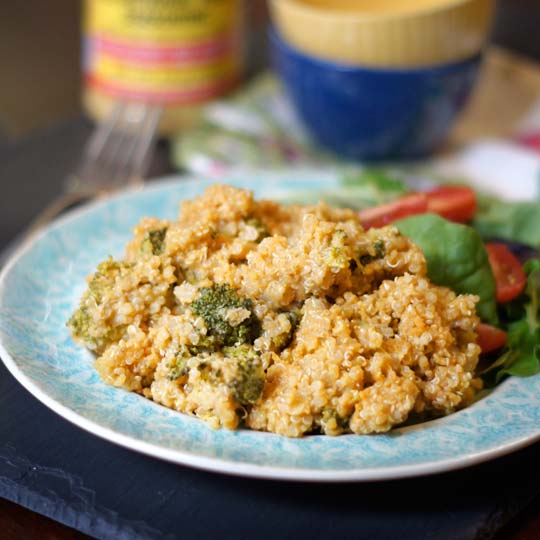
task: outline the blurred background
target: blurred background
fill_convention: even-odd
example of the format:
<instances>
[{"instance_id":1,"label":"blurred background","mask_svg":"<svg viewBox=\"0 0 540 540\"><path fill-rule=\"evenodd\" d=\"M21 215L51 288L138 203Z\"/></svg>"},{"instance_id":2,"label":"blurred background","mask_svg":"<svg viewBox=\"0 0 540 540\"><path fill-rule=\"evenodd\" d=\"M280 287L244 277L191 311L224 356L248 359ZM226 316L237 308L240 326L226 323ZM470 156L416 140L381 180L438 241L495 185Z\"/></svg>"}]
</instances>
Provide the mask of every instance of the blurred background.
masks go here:
<instances>
[{"instance_id":1,"label":"blurred background","mask_svg":"<svg viewBox=\"0 0 540 540\"><path fill-rule=\"evenodd\" d=\"M12 141L65 119L81 114L81 80L80 69L81 47L81 2L72 0L27 0L23 2L0 2L0 33L4 44L0 51L0 67L3 82L0 86L0 139ZM492 41L496 44L526 57L540 59L540 0L498 0ZM501 112L492 111L494 115Z\"/></svg>"}]
</instances>

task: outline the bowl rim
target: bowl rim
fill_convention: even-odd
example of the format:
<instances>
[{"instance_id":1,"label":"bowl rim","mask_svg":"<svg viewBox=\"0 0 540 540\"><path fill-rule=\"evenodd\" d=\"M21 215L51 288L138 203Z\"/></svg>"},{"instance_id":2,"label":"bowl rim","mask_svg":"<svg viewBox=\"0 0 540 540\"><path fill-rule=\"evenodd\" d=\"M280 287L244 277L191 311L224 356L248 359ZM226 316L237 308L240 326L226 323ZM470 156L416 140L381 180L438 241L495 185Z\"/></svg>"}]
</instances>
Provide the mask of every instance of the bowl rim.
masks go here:
<instances>
[{"instance_id":1,"label":"bowl rim","mask_svg":"<svg viewBox=\"0 0 540 540\"><path fill-rule=\"evenodd\" d=\"M357 23L382 23L421 18L444 14L447 11L459 9L467 9L466 4L470 4L479 3L485 1L493 3L493 0L449 0L443 5L427 7L407 12L396 13L392 12L372 13L343 10L334 10L322 7L316 7L310 4L305 3L301 0L270 0L271 4L277 5L278 4L287 5L298 13L302 13L310 17L324 18L325 20L332 19L332 22L336 22L348 24Z\"/></svg>"},{"instance_id":2,"label":"bowl rim","mask_svg":"<svg viewBox=\"0 0 540 540\"><path fill-rule=\"evenodd\" d=\"M271 45L280 48L290 55L297 57L304 61L321 68L330 69L335 72L346 73L374 73L382 75L404 75L413 76L441 74L447 72L451 72L470 65L480 63L484 53L483 49L471 56L467 58L441 64L408 67L404 66L379 66L352 64L324 59L319 57L312 56L300 50L287 42L279 31L274 25L270 25L267 31L267 35Z\"/></svg>"}]
</instances>

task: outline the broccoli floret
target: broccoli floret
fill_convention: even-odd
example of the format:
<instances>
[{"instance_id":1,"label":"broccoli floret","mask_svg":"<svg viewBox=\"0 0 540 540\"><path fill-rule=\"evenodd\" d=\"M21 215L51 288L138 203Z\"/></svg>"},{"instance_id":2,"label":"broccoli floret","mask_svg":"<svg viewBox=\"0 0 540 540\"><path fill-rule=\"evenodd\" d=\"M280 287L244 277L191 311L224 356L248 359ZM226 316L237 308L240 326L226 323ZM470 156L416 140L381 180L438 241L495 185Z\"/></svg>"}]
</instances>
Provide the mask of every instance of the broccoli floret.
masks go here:
<instances>
[{"instance_id":1,"label":"broccoli floret","mask_svg":"<svg viewBox=\"0 0 540 540\"><path fill-rule=\"evenodd\" d=\"M214 386L216 386L223 382L222 377L222 372L220 368L216 369L213 364L207 361L208 357L205 358L203 357L196 367L200 374L200 378Z\"/></svg>"},{"instance_id":2,"label":"broccoli floret","mask_svg":"<svg viewBox=\"0 0 540 540\"><path fill-rule=\"evenodd\" d=\"M210 335L203 335L205 336L200 336L197 345L190 345L188 348L190 355L195 356L200 355L205 353L210 354L217 351L220 347L215 337Z\"/></svg>"},{"instance_id":3,"label":"broccoli floret","mask_svg":"<svg viewBox=\"0 0 540 540\"><path fill-rule=\"evenodd\" d=\"M195 369L201 372L203 379L208 380L216 384L220 381L221 374L220 370L213 370L209 361L210 355L216 352L215 342L211 339L197 343L197 345L182 345L176 354L168 375L168 380L176 380L185 376L189 373L190 369L188 361L195 358L198 362L194 364Z\"/></svg>"},{"instance_id":4,"label":"broccoli floret","mask_svg":"<svg viewBox=\"0 0 540 540\"><path fill-rule=\"evenodd\" d=\"M384 257L386 253L385 242L381 239L379 239L374 242L374 247L376 255L377 258L380 259Z\"/></svg>"},{"instance_id":5,"label":"broccoli floret","mask_svg":"<svg viewBox=\"0 0 540 540\"><path fill-rule=\"evenodd\" d=\"M82 306L73 313L67 324L74 336L80 339L85 342L90 340L89 332L90 326L92 322L86 307Z\"/></svg>"},{"instance_id":6,"label":"broccoli floret","mask_svg":"<svg viewBox=\"0 0 540 540\"><path fill-rule=\"evenodd\" d=\"M226 357L236 361L236 375L228 384L237 402L242 405L252 405L258 400L264 387L265 375L260 359L259 355L252 346L244 344L232 347L224 347L222 352Z\"/></svg>"},{"instance_id":7,"label":"broccoli floret","mask_svg":"<svg viewBox=\"0 0 540 540\"><path fill-rule=\"evenodd\" d=\"M200 296L191 304L191 308L194 313L204 318L209 336L214 338L217 346L229 346L253 342L260 334L261 328L260 322L253 311L253 302L249 299L240 297L234 289L225 284L200 289ZM232 325L227 319L227 314L230 309L241 308L249 310L249 316L237 325Z\"/></svg>"},{"instance_id":8,"label":"broccoli floret","mask_svg":"<svg viewBox=\"0 0 540 540\"><path fill-rule=\"evenodd\" d=\"M226 346L221 349L221 354L216 355L203 352L199 355L197 350L193 346L181 348L175 358L168 375L168 379L173 381L178 380L188 375L190 370L188 362L193 359L197 360L191 364L199 373L200 379L214 385L225 384L230 389L235 400L241 405L247 405L255 403L261 395L264 384L265 375L259 355L250 344L241 344L236 346ZM223 355L227 360L234 360L226 379L219 363L223 361Z\"/></svg>"},{"instance_id":9,"label":"broccoli floret","mask_svg":"<svg viewBox=\"0 0 540 540\"><path fill-rule=\"evenodd\" d=\"M321 424L323 428L328 427L332 432L337 430L342 431L347 429L349 425L349 419L341 417L334 409L329 408L323 410L322 413Z\"/></svg>"},{"instance_id":10,"label":"broccoli floret","mask_svg":"<svg viewBox=\"0 0 540 540\"><path fill-rule=\"evenodd\" d=\"M108 345L121 339L125 332L126 326L122 325L110 327L96 325L90 316L86 306L80 306L74 313L67 323L68 328L70 329L74 338L85 344L88 348L100 354Z\"/></svg>"},{"instance_id":11,"label":"broccoli floret","mask_svg":"<svg viewBox=\"0 0 540 540\"><path fill-rule=\"evenodd\" d=\"M349 267L351 258L346 252L345 242L347 238L347 234L343 229L338 229L333 233L330 245L326 254L326 258L325 259L328 265L334 268L342 269Z\"/></svg>"},{"instance_id":12,"label":"broccoli floret","mask_svg":"<svg viewBox=\"0 0 540 540\"><path fill-rule=\"evenodd\" d=\"M167 231L167 227L158 229L152 230L146 232L142 240L140 249L143 254L152 255L159 255L164 252L165 244L165 239Z\"/></svg>"},{"instance_id":13,"label":"broccoli floret","mask_svg":"<svg viewBox=\"0 0 540 540\"><path fill-rule=\"evenodd\" d=\"M120 275L122 268L129 268L131 265L127 263L116 261L110 256L108 259L99 264L95 273L89 283L87 295L91 296L99 304L101 302L106 292L112 288L116 279Z\"/></svg>"},{"instance_id":14,"label":"broccoli floret","mask_svg":"<svg viewBox=\"0 0 540 540\"><path fill-rule=\"evenodd\" d=\"M98 265L97 270L88 283L88 288L81 299L80 305L66 324L74 337L82 342L89 348L99 353L109 344L120 339L124 333L125 325L115 326L107 326L103 324L98 324L94 321L89 312L89 305L101 304L108 291L112 289L123 268L127 268L132 265L127 263L116 261L110 257Z\"/></svg>"},{"instance_id":15,"label":"broccoli floret","mask_svg":"<svg viewBox=\"0 0 540 540\"><path fill-rule=\"evenodd\" d=\"M187 363L189 356L185 355L185 351L181 351L176 355L174 363L168 375L168 380L176 380L188 374L189 370Z\"/></svg>"},{"instance_id":16,"label":"broccoli floret","mask_svg":"<svg viewBox=\"0 0 540 540\"><path fill-rule=\"evenodd\" d=\"M377 239L373 244L374 255L370 253L361 255L359 258L360 263L364 266L376 260L382 259L386 254L386 249L384 241L381 239Z\"/></svg>"},{"instance_id":17,"label":"broccoli floret","mask_svg":"<svg viewBox=\"0 0 540 540\"><path fill-rule=\"evenodd\" d=\"M301 311L298 309L294 309L290 311L285 313L290 322L290 327L289 331L282 334L280 334L272 339L272 345L274 349L278 352L280 352L289 346L293 339L297 327L300 322L301 318Z\"/></svg>"},{"instance_id":18,"label":"broccoli floret","mask_svg":"<svg viewBox=\"0 0 540 540\"><path fill-rule=\"evenodd\" d=\"M249 226L255 228L258 234L257 238L256 238L255 242L259 243L265 238L270 236L269 232L264 224L260 219L256 218L249 218L244 222Z\"/></svg>"}]
</instances>

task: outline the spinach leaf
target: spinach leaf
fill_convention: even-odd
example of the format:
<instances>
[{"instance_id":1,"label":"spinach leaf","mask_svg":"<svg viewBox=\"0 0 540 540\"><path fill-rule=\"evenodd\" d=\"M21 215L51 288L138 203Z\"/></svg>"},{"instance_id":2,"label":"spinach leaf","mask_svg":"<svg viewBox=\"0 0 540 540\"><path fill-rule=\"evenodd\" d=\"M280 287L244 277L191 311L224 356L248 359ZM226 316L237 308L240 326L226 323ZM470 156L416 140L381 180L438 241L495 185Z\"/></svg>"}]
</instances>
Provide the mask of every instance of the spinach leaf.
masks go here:
<instances>
[{"instance_id":1,"label":"spinach leaf","mask_svg":"<svg viewBox=\"0 0 540 540\"><path fill-rule=\"evenodd\" d=\"M497 324L498 320L495 293L495 281L483 242L479 234L472 228L464 225L452 223L434 214L424 214L399 220L394 224L402 234L408 237L422 249L426 258L429 278L436 284L446 286L458 293L469 293L478 295L480 299L477 305L477 311L481 319L492 324Z\"/></svg>"},{"instance_id":2,"label":"spinach leaf","mask_svg":"<svg viewBox=\"0 0 540 540\"><path fill-rule=\"evenodd\" d=\"M492 385L497 383L506 376L510 375L519 376L529 376L540 372L540 260L536 259L529 262L523 267L528 277L526 290L509 313L520 317L514 320L506 321L505 326L508 333L507 345L503 353L484 373L486 385ZM515 308L520 301L523 308L519 311Z\"/></svg>"},{"instance_id":3,"label":"spinach leaf","mask_svg":"<svg viewBox=\"0 0 540 540\"><path fill-rule=\"evenodd\" d=\"M505 202L495 198L478 196L478 209L472 225L477 229L483 238L490 239L495 238L518 242L540 249L540 202Z\"/></svg>"}]
</instances>

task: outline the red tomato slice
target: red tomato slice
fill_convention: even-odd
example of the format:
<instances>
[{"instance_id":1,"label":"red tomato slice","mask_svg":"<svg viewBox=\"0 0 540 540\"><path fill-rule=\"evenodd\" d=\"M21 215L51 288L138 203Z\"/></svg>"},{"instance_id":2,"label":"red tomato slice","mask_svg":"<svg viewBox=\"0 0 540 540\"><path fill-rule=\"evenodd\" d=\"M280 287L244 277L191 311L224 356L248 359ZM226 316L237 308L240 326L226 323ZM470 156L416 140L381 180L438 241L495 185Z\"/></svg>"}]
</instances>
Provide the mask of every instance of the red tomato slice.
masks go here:
<instances>
[{"instance_id":1,"label":"red tomato slice","mask_svg":"<svg viewBox=\"0 0 540 540\"><path fill-rule=\"evenodd\" d=\"M389 224L398 219L414 215L426 213L427 209L427 196L423 193L411 193L395 201L375 207L364 209L359 212L360 219L365 229L373 227L382 227Z\"/></svg>"},{"instance_id":2,"label":"red tomato slice","mask_svg":"<svg viewBox=\"0 0 540 540\"><path fill-rule=\"evenodd\" d=\"M517 297L523 290L527 282L527 278L520 262L512 253L505 244L497 243L487 243L486 247L496 283L496 298L498 302L503 303L510 301Z\"/></svg>"},{"instance_id":3,"label":"red tomato slice","mask_svg":"<svg viewBox=\"0 0 540 540\"><path fill-rule=\"evenodd\" d=\"M428 207L428 212L435 213L451 221L461 223L465 223L471 220L475 215L477 208L476 194L473 190L467 187L455 186L442 186L427 193Z\"/></svg>"},{"instance_id":4,"label":"red tomato slice","mask_svg":"<svg viewBox=\"0 0 540 540\"><path fill-rule=\"evenodd\" d=\"M481 347L482 353L488 353L493 352L503 347L506 343L507 339L507 335L505 331L487 324L482 323L478 325L476 330L477 336L477 344Z\"/></svg>"}]
</instances>

